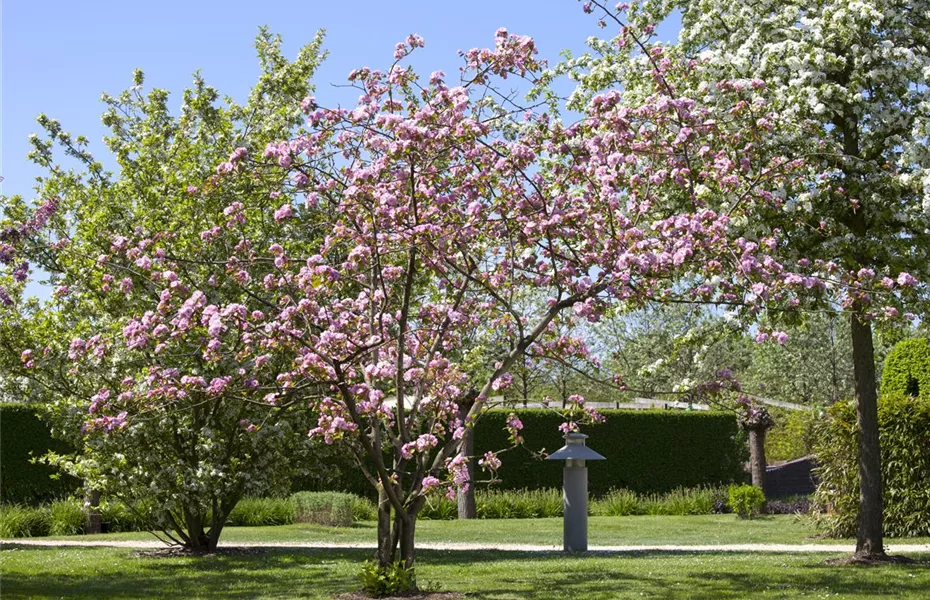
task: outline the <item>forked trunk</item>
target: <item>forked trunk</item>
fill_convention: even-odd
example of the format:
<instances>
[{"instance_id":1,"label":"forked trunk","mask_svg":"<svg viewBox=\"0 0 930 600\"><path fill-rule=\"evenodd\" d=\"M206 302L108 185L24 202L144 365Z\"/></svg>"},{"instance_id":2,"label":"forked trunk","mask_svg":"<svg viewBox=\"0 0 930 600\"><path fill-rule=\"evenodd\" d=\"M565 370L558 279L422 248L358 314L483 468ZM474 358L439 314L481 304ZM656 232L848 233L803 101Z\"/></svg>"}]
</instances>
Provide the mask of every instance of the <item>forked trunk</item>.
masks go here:
<instances>
[{"instance_id":1,"label":"forked trunk","mask_svg":"<svg viewBox=\"0 0 930 600\"><path fill-rule=\"evenodd\" d=\"M218 535L209 535L205 530L203 523L196 517L189 517L187 520L188 548L191 552L201 554L215 552L218 540Z\"/></svg>"},{"instance_id":2,"label":"forked trunk","mask_svg":"<svg viewBox=\"0 0 930 600\"><path fill-rule=\"evenodd\" d=\"M415 502L402 513L393 510L386 493L379 489L378 520L378 547L376 553L376 559L381 568L388 568L399 560L403 567L407 569L413 569L415 565L415 532L417 515L423 502ZM415 572L413 572L411 592L417 589ZM392 512L393 514L393 530L392 527Z\"/></svg>"},{"instance_id":3,"label":"forked trunk","mask_svg":"<svg viewBox=\"0 0 930 600\"><path fill-rule=\"evenodd\" d=\"M883 543L883 509L881 463L878 420L877 391L871 324L854 313L851 317L851 333L858 431L860 502L859 507L856 552L858 558L880 559L885 557Z\"/></svg>"},{"instance_id":4,"label":"forked trunk","mask_svg":"<svg viewBox=\"0 0 930 600\"><path fill-rule=\"evenodd\" d=\"M207 522L198 514L191 512L185 512L184 519L186 527L186 548L194 553L212 553L216 551L222 531L231 508L228 508L224 511L215 513L210 520L208 531Z\"/></svg>"}]
</instances>

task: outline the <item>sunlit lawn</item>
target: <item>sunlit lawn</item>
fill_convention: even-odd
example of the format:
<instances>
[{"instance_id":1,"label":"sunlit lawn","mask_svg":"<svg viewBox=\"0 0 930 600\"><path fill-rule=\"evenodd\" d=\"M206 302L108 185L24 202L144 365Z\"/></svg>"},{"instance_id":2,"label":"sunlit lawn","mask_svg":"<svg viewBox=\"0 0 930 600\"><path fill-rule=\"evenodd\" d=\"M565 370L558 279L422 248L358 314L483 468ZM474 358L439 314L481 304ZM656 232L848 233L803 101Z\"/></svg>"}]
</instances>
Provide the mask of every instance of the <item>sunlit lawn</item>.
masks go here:
<instances>
[{"instance_id":1,"label":"sunlit lawn","mask_svg":"<svg viewBox=\"0 0 930 600\"><path fill-rule=\"evenodd\" d=\"M594 545L670 545L760 543L831 543L850 544L851 540L812 539L816 531L807 520L788 515L768 516L745 521L728 514L724 515L671 516L593 517L589 519L589 544ZM562 545L562 519L556 518L524 520L418 521L416 540L426 542L459 542ZM223 534L223 542L363 542L374 543L376 535L374 523L362 523L350 528L331 528L302 524L271 527L247 527L227 528ZM136 532L51 539L154 540L150 534ZM930 538L900 540L904 543L930 543Z\"/></svg>"}]
</instances>

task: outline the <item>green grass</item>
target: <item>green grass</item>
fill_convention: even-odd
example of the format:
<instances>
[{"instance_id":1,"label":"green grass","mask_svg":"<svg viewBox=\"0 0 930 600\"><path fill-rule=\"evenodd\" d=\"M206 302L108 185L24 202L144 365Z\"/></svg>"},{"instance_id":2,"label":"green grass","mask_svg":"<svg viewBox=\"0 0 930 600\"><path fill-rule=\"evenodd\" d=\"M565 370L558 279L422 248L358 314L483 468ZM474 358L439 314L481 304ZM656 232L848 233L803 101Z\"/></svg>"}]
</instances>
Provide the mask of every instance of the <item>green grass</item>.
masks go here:
<instances>
[{"instance_id":1,"label":"green grass","mask_svg":"<svg viewBox=\"0 0 930 600\"><path fill-rule=\"evenodd\" d=\"M812 539L814 528L805 520L789 515L764 516L742 521L734 515L599 517L589 517L589 544L594 545L665 545L759 543L850 543L850 540L828 540ZM562 540L562 518L519 520L421 521L417 523L417 540L425 542L461 542L545 544L560 545ZM296 524L273 527L229 527L223 531L222 541L230 543L241 542L375 542L376 535L374 522L364 522L348 528L326 527L308 524ZM139 532L127 532L71 538L52 538L48 539L153 540L152 535ZM930 543L930 538L899 540L903 543Z\"/></svg>"},{"instance_id":2,"label":"green grass","mask_svg":"<svg viewBox=\"0 0 930 600\"><path fill-rule=\"evenodd\" d=\"M418 572L421 583L439 582L445 590L468 592L471 599L553 599L566 598L605 599L650 597L710 599L725 598L925 598L930 585L930 566L925 564L872 567L833 567L824 565L825 555L803 555L703 553L645 553L617 556L567 557L555 553L421 551ZM128 549L100 548L74 548L62 549L4 545L0 558L3 599L63 597L76 598L290 598L326 599L359 587L357 576L361 562L370 557L370 551L268 550L256 554L197 557L140 558Z\"/></svg>"}]
</instances>

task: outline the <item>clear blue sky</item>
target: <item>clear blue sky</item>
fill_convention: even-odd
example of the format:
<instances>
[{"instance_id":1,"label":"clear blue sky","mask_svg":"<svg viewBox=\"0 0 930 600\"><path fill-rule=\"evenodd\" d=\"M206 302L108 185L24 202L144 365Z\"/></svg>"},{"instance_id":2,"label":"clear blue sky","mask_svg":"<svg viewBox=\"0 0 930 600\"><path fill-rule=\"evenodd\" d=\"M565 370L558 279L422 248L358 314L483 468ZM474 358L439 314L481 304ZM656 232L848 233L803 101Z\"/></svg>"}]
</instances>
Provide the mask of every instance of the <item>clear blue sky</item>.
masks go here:
<instances>
[{"instance_id":1,"label":"clear blue sky","mask_svg":"<svg viewBox=\"0 0 930 600\"><path fill-rule=\"evenodd\" d=\"M177 105L181 90L190 84L192 72L200 68L208 82L241 102L259 73L252 43L259 25L267 24L284 38L285 53L292 58L320 27L327 30L325 47L331 54L316 76L317 96L323 104L350 103L353 99L330 85L343 82L349 70L364 65L384 68L390 61L395 43L416 32L426 39L426 47L418 52L415 64L422 75L438 68L454 74L460 64L457 50L491 45L497 27L536 37L541 55L554 61L563 47L582 52L587 36L613 32L597 29L595 17L585 14L576 0L472 0L468 2L421 1L377 2L313 1L282 3L201 0L144 2L133 0L6 0L2 5L2 137L0 173L4 176L2 193L32 196L33 177L41 173L26 160L28 134L39 130L34 118L41 112L60 120L67 132L86 135L97 158L109 163L102 142L100 93L116 94L131 85L132 69L140 67L146 72L146 86L170 89ZM660 27L661 38L668 39L676 35L677 23Z\"/></svg>"}]
</instances>

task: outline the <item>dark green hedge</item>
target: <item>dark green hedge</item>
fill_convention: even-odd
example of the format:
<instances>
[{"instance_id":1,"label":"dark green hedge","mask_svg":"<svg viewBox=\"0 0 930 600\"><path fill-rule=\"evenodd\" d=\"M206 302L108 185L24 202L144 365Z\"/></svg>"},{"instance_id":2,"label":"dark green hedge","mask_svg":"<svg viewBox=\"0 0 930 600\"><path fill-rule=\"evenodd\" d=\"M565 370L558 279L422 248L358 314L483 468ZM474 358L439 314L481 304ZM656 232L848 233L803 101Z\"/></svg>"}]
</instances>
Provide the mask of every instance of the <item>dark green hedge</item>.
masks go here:
<instances>
[{"instance_id":1,"label":"dark green hedge","mask_svg":"<svg viewBox=\"0 0 930 600\"><path fill-rule=\"evenodd\" d=\"M923 396L930 397L930 342L925 338L916 338L903 341L895 345L886 358L882 374L881 390L883 394L905 394L912 397Z\"/></svg>"},{"instance_id":2,"label":"dark green hedge","mask_svg":"<svg viewBox=\"0 0 930 600\"><path fill-rule=\"evenodd\" d=\"M601 410L606 419L604 423L584 427L583 432L590 435L586 444L607 458L603 461L589 461L589 492L598 496L614 488L623 488L641 493L664 492L677 488L719 484L742 480L746 445L741 442L735 417L731 413L713 412ZM525 444L503 454L500 475L502 489L532 488L561 488L563 462L538 460L534 454L543 450L550 454L564 445L564 440L558 428L562 420L558 414L543 410L519 410L518 414L524 425ZM476 453L507 447L506 411L490 411L482 416L476 429L475 443Z\"/></svg>"},{"instance_id":3,"label":"dark green hedge","mask_svg":"<svg viewBox=\"0 0 930 600\"><path fill-rule=\"evenodd\" d=\"M902 394L881 396L878 406L879 431L882 467L884 530L886 535L898 537L930 536L930 397L913 398ZM858 432L854 402L840 402L828 407L828 418L818 421L815 451L818 465L816 472L820 481L815 497L817 503L830 509L820 518L819 525L828 534L837 537L852 537L856 534L859 499L858 462Z\"/></svg>"},{"instance_id":4,"label":"dark green hedge","mask_svg":"<svg viewBox=\"0 0 930 600\"><path fill-rule=\"evenodd\" d=\"M605 410L606 422L585 427L583 431L589 435L588 444L608 460L589 462L589 491L597 496L615 488L623 488L642 493L664 492L680 487L692 487L744 481L743 466L747 453L745 440L739 431L733 413L712 412ZM563 463L541 460L537 454L544 449L549 454L565 444L558 427L562 421L558 414L540 409L522 409L516 411L524 425L525 444L502 453L499 489L527 489L561 488ZM331 478L326 481L308 479L295 482L294 490L340 490L371 497L374 492L347 456L332 462ZM488 450L501 450L509 446L505 423L509 411L492 410L481 416L475 431L475 454L479 456Z\"/></svg>"},{"instance_id":5,"label":"dark green hedge","mask_svg":"<svg viewBox=\"0 0 930 600\"><path fill-rule=\"evenodd\" d=\"M45 465L29 463L31 458L44 456L49 450L68 453L71 449L64 442L52 438L49 428L37 415L35 408L17 404L0 404L0 500L4 503L40 503L69 495L79 487L78 480L64 475L57 479L50 477L58 472L53 468Z\"/></svg>"}]
</instances>

